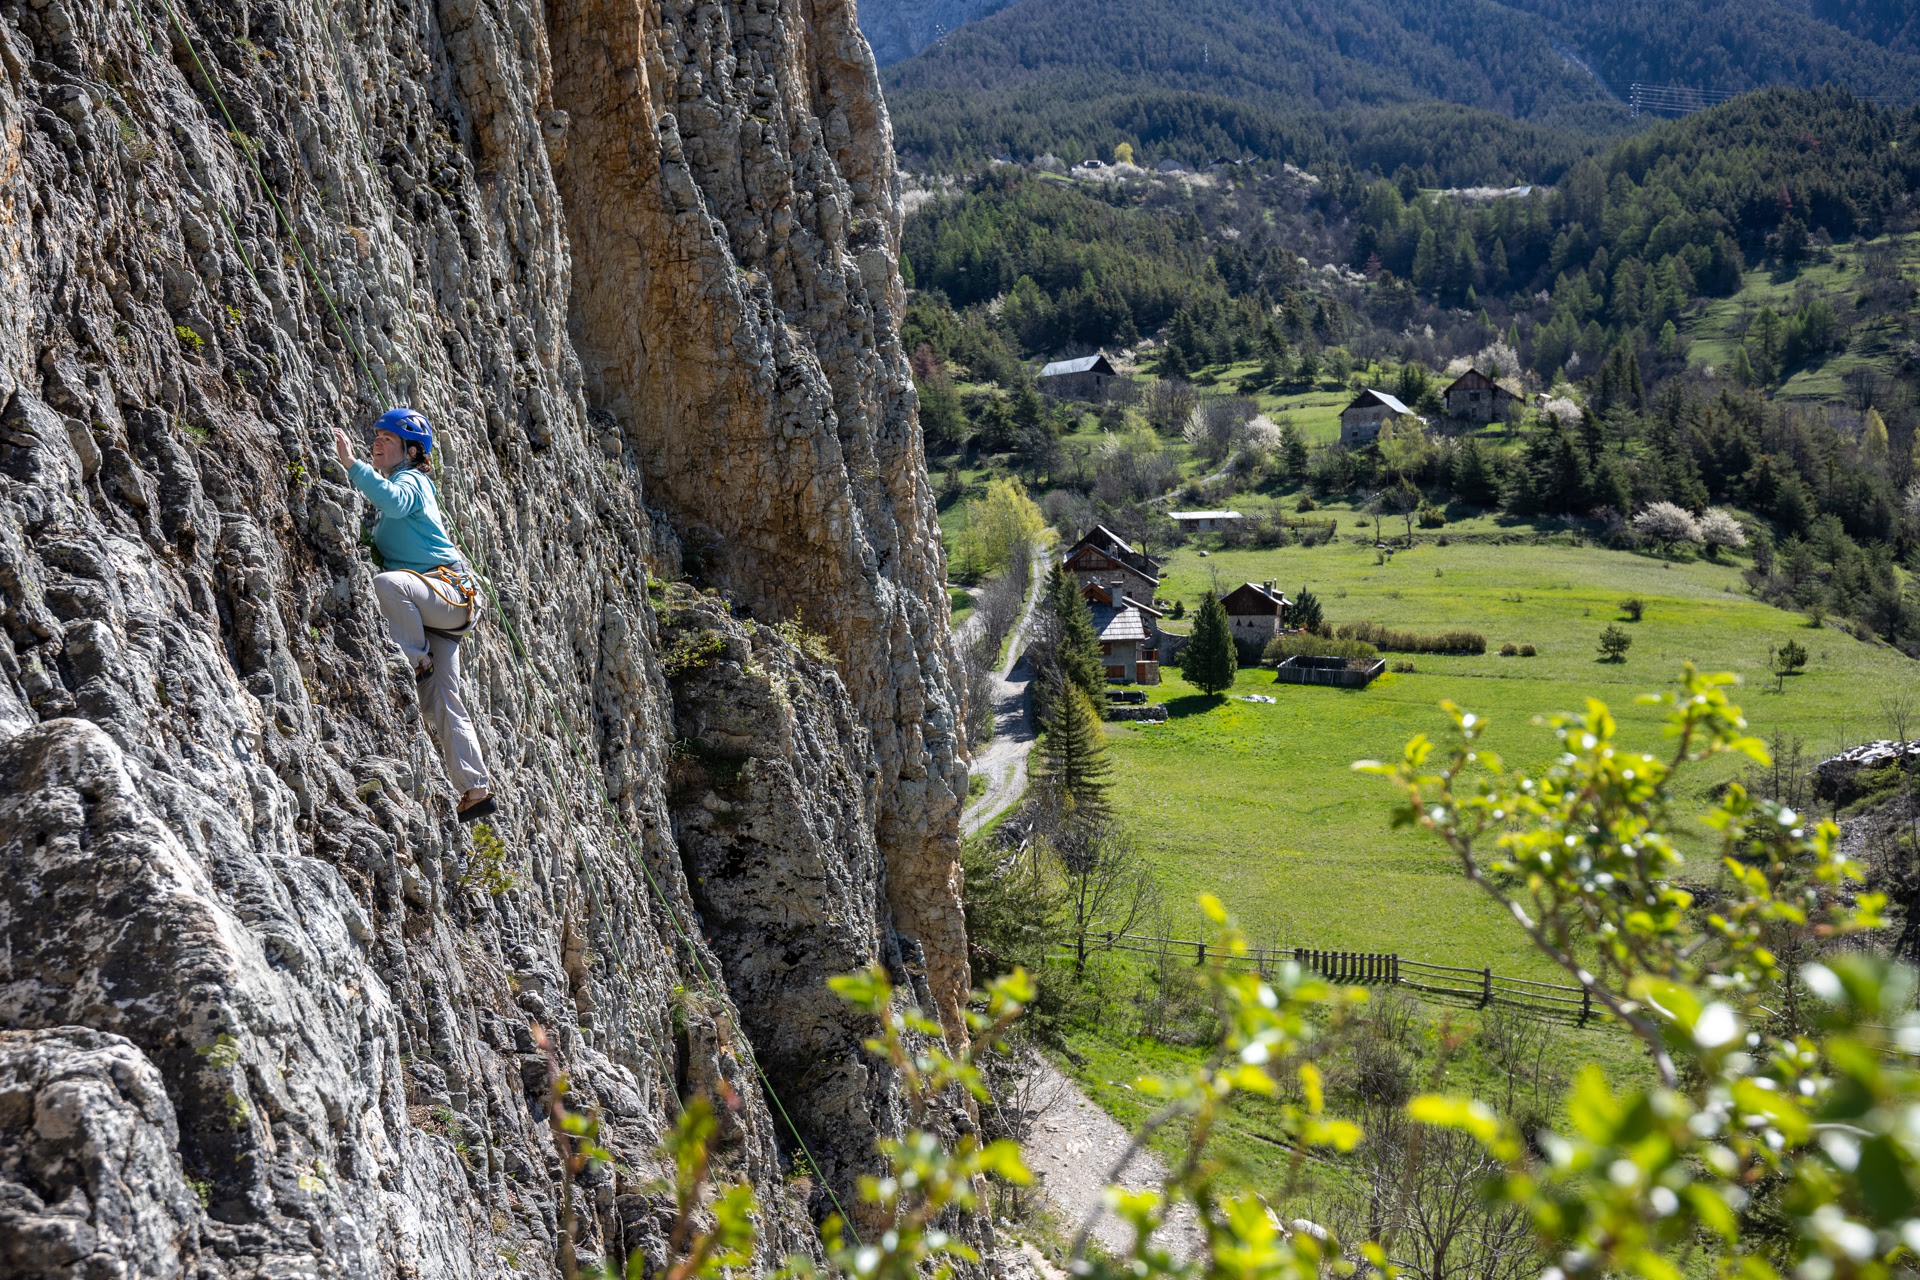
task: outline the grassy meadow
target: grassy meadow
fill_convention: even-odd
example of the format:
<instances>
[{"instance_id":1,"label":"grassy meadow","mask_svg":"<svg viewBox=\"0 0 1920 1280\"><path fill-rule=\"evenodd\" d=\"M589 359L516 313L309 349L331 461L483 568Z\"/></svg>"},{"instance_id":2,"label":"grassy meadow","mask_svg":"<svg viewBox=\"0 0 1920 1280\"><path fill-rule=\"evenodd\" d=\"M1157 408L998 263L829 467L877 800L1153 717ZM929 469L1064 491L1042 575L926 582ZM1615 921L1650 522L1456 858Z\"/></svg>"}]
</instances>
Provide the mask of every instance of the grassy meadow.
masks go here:
<instances>
[{"instance_id":1,"label":"grassy meadow","mask_svg":"<svg viewBox=\"0 0 1920 1280\"><path fill-rule=\"evenodd\" d=\"M1389 787L1349 767L1358 758L1395 758L1413 734L1443 735L1442 699L1455 701L1491 722L1486 744L1515 765L1540 766L1554 752L1550 730L1530 723L1537 714L1579 709L1590 695L1612 707L1628 745L1652 748L1660 742L1660 710L1635 704L1637 695L1667 688L1685 661L1744 678L1737 696L1757 734L1802 739L1810 754L1879 733L1879 699L1920 675L1912 660L1747 598L1732 564L1680 562L1574 544L1458 542L1442 548L1432 538L1378 565L1372 548L1343 540L1323 547L1213 553L1181 549L1170 556L1162 595L1193 605L1217 575L1222 588L1274 578L1290 594L1311 586L1333 622L1368 620L1411 630L1480 630L1490 645L1484 656L1386 655L1413 662L1416 672L1384 675L1366 690L1351 691L1275 684L1270 670L1245 669L1228 697L1207 699L1170 669L1149 698L1171 708L1164 726L1108 726L1118 809L1160 868L1180 932L1199 928L1194 896L1217 892L1256 939L1339 949L1381 951L1530 977L1550 977L1514 925L1462 877L1433 841L1388 829ZM1776 694L1767 652L1790 638L1809 648L1809 667ZM1615 621L1634 637L1625 663L1599 662L1596 637ZM1730 759L1696 774L1702 790L1739 772ZM1629 595L1647 602L1642 622L1624 622L1616 603ZM1534 658L1496 656L1508 641L1536 645ZM1274 704L1241 701L1249 693L1272 696Z\"/></svg>"}]
</instances>

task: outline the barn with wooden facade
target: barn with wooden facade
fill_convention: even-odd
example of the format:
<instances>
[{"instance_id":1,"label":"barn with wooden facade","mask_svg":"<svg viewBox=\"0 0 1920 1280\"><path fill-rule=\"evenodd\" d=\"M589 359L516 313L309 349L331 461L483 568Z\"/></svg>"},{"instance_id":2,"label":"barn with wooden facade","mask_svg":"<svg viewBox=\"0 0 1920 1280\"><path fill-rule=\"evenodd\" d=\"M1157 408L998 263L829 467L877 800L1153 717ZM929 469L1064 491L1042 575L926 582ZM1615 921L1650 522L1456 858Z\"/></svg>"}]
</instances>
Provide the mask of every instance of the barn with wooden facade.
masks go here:
<instances>
[{"instance_id":1,"label":"barn with wooden facade","mask_svg":"<svg viewBox=\"0 0 1920 1280\"><path fill-rule=\"evenodd\" d=\"M1506 411L1521 404L1520 398L1500 385L1490 376L1476 369L1470 369L1443 390L1443 400L1447 417L1482 425L1503 420Z\"/></svg>"},{"instance_id":2,"label":"barn with wooden facade","mask_svg":"<svg viewBox=\"0 0 1920 1280\"><path fill-rule=\"evenodd\" d=\"M1230 633L1235 640L1262 645L1282 631L1286 610L1291 603L1271 580L1260 584L1246 582L1222 598L1221 603L1230 621Z\"/></svg>"},{"instance_id":3,"label":"barn with wooden facade","mask_svg":"<svg viewBox=\"0 0 1920 1280\"><path fill-rule=\"evenodd\" d=\"M1155 602L1160 576L1160 562L1138 550L1103 525L1097 525L1064 554L1062 564L1083 589L1095 583L1151 605Z\"/></svg>"},{"instance_id":4,"label":"barn with wooden facade","mask_svg":"<svg viewBox=\"0 0 1920 1280\"><path fill-rule=\"evenodd\" d=\"M1377 439L1384 424L1393 418L1409 418L1420 421L1414 412L1394 396L1374 389L1365 389L1356 398L1340 415L1340 443L1351 449L1372 443Z\"/></svg>"}]
</instances>

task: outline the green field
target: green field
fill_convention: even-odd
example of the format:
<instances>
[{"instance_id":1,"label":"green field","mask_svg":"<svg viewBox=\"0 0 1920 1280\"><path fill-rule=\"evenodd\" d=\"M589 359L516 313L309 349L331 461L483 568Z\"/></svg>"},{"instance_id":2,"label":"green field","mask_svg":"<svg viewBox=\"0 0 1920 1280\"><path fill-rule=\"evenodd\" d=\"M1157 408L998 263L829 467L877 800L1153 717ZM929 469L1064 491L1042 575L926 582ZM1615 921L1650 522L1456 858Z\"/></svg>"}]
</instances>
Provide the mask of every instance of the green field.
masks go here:
<instances>
[{"instance_id":1,"label":"green field","mask_svg":"<svg viewBox=\"0 0 1920 1280\"><path fill-rule=\"evenodd\" d=\"M1171 670L1149 696L1173 711L1164 726L1109 726L1118 810L1161 867L1178 934L1198 929L1195 894L1215 891L1257 940L1340 949L1379 951L1533 977L1549 976L1514 924L1467 882L1433 842L1387 829L1388 786L1349 767L1358 758L1394 758L1414 733L1442 734L1441 700L1451 699L1491 720L1487 743L1514 764L1539 765L1551 756L1551 734L1529 722L1538 713L1577 709L1590 694L1613 707L1628 745L1651 747L1659 741L1658 711L1634 704L1636 695L1666 688L1684 661L1745 678L1737 697L1759 735L1800 736L1811 753L1877 734L1880 697L1914 682L1920 667L1904 656L1751 600L1739 590L1737 567L1702 562L1670 563L1645 556L1575 545L1427 543L1377 565L1373 549L1344 541L1321 548L1171 555L1162 594L1194 604L1216 571L1224 587L1274 578L1290 593L1311 585L1334 623L1366 619L1408 629L1477 629L1490 643L1486 656L1405 655L1417 672L1385 675L1361 692L1274 684L1269 670L1243 670L1230 698L1206 699ZM1630 594L1647 601L1645 620L1626 626L1636 641L1623 664L1597 662L1596 636L1619 617L1616 602ZM1808 646L1810 666L1777 695L1765 670L1769 647L1791 638ZM1505 641L1537 645L1537 658L1502 658L1493 652ZM1698 774L1702 788L1738 772L1730 759ZM1253 692L1277 698L1272 706L1238 700Z\"/></svg>"}]
</instances>

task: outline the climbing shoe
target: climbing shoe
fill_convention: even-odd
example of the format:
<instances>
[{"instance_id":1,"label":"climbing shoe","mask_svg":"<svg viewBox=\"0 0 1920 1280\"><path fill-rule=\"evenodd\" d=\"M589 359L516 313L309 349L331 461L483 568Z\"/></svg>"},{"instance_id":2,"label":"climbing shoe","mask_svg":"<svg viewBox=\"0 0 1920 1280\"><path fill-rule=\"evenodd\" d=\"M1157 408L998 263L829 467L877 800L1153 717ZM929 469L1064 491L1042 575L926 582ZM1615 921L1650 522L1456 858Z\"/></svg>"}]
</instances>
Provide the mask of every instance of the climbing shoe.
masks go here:
<instances>
[{"instance_id":1,"label":"climbing shoe","mask_svg":"<svg viewBox=\"0 0 1920 1280\"><path fill-rule=\"evenodd\" d=\"M458 820L463 824L493 815L497 810L496 800L490 795L481 798L457 809Z\"/></svg>"}]
</instances>

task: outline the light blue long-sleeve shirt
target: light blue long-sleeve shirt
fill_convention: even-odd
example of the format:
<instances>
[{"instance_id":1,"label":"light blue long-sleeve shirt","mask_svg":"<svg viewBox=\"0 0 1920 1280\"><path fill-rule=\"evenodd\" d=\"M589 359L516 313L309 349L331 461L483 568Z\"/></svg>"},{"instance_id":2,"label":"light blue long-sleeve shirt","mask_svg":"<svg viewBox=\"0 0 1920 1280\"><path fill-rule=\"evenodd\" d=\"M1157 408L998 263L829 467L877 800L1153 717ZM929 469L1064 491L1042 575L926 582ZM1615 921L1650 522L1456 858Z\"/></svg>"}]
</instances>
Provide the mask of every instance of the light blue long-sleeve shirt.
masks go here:
<instances>
[{"instance_id":1,"label":"light blue long-sleeve shirt","mask_svg":"<svg viewBox=\"0 0 1920 1280\"><path fill-rule=\"evenodd\" d=\"M350 482L371 501L380 514L372 530L373 541L388 569L405 569L423 573L440 565L466 565L446 530L434 485L426 474L405 466L386 479L364 460L355 460L349 471Z\"/></svg>"}]
</instances>

